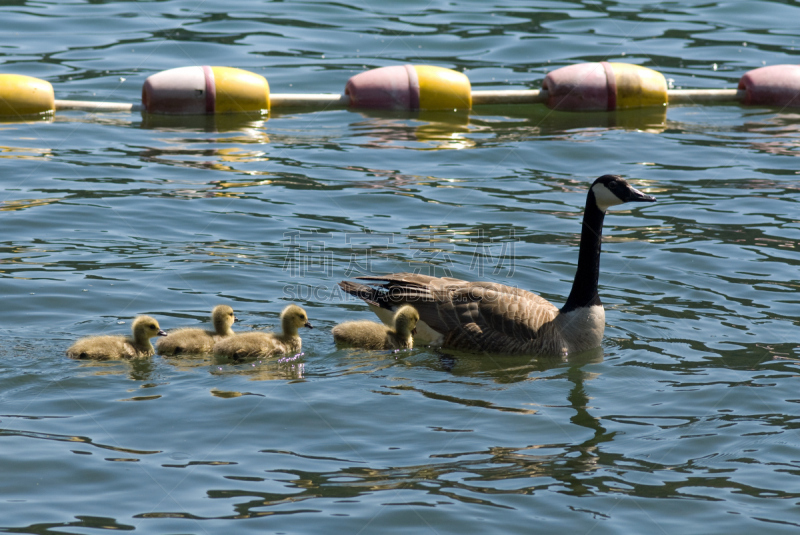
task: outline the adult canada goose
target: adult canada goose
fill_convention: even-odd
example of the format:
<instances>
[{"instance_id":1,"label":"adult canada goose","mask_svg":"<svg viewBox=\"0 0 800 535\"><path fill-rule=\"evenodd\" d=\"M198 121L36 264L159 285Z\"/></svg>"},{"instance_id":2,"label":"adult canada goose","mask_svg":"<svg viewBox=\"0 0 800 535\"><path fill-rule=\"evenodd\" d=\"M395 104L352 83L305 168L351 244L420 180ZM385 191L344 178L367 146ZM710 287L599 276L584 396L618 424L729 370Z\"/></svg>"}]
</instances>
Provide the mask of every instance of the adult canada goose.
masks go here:
<instances>
[{"instance_id":1,"label":"adult canada goose","mask_svg":"<svg viewBox=\"0 0 800 535\"><path fill-rule=\"evenodd\" d=\"M282 312L280 316L282 333L246 332L225 338L216 343L213 348L214 353L234 359L249 358L265 358L276 354L297 353L301 351L302 341L298 333L300 327L314 328L309 322L305 310L296 305L289 305Z\"/></svg>"},{"instance_id":2,"label":"adult canada goose","mask_svg":"<svg viewBox=\"0 0 800 535\"><path fill-rule=\"evenodd\" d=\"M187 327L170 331L166 337L158 340L156 344L156 349L159 354L170 356L182 353L206 353L211 352L215 343L224 338L235 334L231 327L236 320L233 309L226 305L217 305L212 311L211 318L214 331Z\"/></svg>"},{"instance_id":3,"label":"adult canada goose","mask_svg":"<svg viewBox=\"0 0 800 535\"><path fill-rule=\"evenodd\" d=\"M490 282L471 282L445 277L440 278L410 273L400 273L377 277L359 277L373 282L371 286L344 280L340 285L345 291L366 301L384 323L390 323L393 310L405 304L413 304L420 313L417 341L449 348L513 354L546 355L564 355L596 347L601 344L605 323L605 313L597 291L599 272L602 228L605 212L608 207L628 202L652 202L656 199L633 188L621 176L605 175L594 181L588 192L583 221L578 263L572 289L564 305L559 309L544 298L525 290Z\"/></svg>"},{"instance_id":4,"label":"adult canada goose","mask_svg":"<svg viewBox=\"0 0 800 535\"><path fill-rule=\"evenodd\" d=\"M123 358L142 358L154 355L154 349L149 339L156 336L166 336L156 320L149 316L143 315L135 318L131 326L133 336L111 335L93 336L80 339L67 350L67 356L74 359L90 359L103 360Z\"/></svg>"},{"instance_id":5,"label":"adult canada goose","mask_svg":"<svg viewBox=\"0 0 800 535\"><path fill-rule=\"evenodd\" d=\"M413 347L413 336L416 332L416 325L420 318L415 308L408 304L399 308L393 317L392 326L388 326L367 320L346 322L335 326L332 330L333 337L337 344L366 349L409 349Z\"/></svg>"}]
</instances>

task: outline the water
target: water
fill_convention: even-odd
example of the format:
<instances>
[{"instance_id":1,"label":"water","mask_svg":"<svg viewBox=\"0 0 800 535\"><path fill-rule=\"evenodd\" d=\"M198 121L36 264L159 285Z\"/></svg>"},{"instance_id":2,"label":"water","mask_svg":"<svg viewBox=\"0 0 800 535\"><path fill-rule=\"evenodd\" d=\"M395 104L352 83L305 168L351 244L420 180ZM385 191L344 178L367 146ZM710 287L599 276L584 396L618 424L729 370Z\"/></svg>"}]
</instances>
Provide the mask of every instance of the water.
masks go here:
<instances>
[{"instance_id":1,"label":"water","mask_svg":"<svg viewBox=\"0 0 800 535\"><path fill-rule=\"evenodd\" d=\"M267 120L158 121L131 114L59 113L54 121L0 124L1 271L0 352L0 531L16 533L94 533L107 529L157 533L408 533L599 533L796 532L800 492L797 409L798 167L798 112L733 106L670 107L665 116L553 113L542 107L480 109L466 116L329 112L277 114ZM366 69L410 61L464 70L477 89L538 87L547 71L579 61L626 61L659 69L679 88L733 88L743 72L766 64L797 63L799 9L794 2L523 2L283 3L166 1L160 2L6 2L0 9L0 71L32 75L53 82L57 98L137 102L145 77L163 69L198 64L235 66L265 75L274 92L341 92L349 77ZM328 330L340 320L370 318L364 306L337 293L335 283L368 268L376 272L414 270L515 284L563 304L573 277L586 186L605 172L623 174L659 202L615 209L607 216L600 286L608 323L602 348L562 360L443 354L423 347L402 353L335 350ZM137 362L78 362L65 359L65 348L80 335L126 332L135 314L152 313L165 328L203 324L215 303L231 304L241 320L237 329L275 328L279 312L289 301L305 306L316 329L304 332L303 356L237 364L213 358L161 358Z\"/></svg>"}]
</instances>

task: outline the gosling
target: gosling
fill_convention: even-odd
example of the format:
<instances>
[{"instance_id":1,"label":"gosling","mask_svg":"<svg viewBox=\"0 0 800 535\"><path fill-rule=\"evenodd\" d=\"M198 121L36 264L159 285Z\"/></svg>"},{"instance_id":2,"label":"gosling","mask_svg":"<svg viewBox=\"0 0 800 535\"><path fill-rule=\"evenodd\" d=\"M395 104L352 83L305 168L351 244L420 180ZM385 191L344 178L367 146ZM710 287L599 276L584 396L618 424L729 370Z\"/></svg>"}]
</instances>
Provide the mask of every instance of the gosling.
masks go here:
<instances>
[{"instance_id":1,"label":"gosling","mask_svg":"<svg viewBox=\"0 0 800 535\"><path fill-rule=\"evenodd\" d=\"M166 336L156 320L149 316L143 315L135 318L131 326L133 336L129 337L118 335L93 336L80 339L67 350L67 357L75 359L93 359L98 360L143 358L153 356L155 352L149 338L157 336Z\"/></svg>"},{"instance_id":2,"label":"gosling","mask_svg":"<svg viewBox=\"0 0 800 535\"><path fill-rule=\"evenodd\" d=\"M289 305L282 311L280 318L282 333L249 332L237 334L223 339L215 344L213 348L214 353L233 359L256 358L266 358L276 354L295 354L300 352L302 347L302 341L298 333L300 327L313 328L309 322L305 310L296 305Z\"/></svg>"},{"instance_id":3,"label":"gosling","mask_svg":"<svg viewBox=\"0 0 800 535\"><path fill-rule=\"evenodd\" d=\"M394 328L379 323L366 320L346 322L335 326L332 330L334 341L339 345L344 345L358 348L379 350L394 349L411 349L413 345L413 336L416 332L416 325L420 318L416 309L408 304L398 309L394 316L393 321Z\"/></svg>"},{"instance_id":4,"label":"gosling","mask_svg":"<svg viewBox=\"0 0 800 535\"><path fill-rule=\"evenodd\" d=\"M196 328L185 327L169 332L167 336L158 340L156 344L156 349L159 355L172 356L183 353L208 353L212 351L215 343L227 337L234 335L234 331L230 328L236 320L232 307L225 305L217 305L212 311L211 318L214 329L213 331Z\"/></svg>"}]
</instances>

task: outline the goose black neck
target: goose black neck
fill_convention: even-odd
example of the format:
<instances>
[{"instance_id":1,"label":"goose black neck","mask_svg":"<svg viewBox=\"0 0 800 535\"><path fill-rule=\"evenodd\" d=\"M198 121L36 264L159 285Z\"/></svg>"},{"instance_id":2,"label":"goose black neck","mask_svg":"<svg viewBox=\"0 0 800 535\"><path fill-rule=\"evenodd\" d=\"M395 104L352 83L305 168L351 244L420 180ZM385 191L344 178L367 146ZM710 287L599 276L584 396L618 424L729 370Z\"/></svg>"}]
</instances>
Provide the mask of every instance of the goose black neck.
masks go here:
<instances>
[{"instance_id":1,"label":"goose black neck","mask_svg":"<svg viewBox=\"0 0 800 535\"><path fill-rule=\"evenodd\" d=\"M579 308L600 305L602 304L598 294L598 287L600 260L602 231L605 213L597 207L594 193L591 189L588 195L583 219L578 262L572 289L566 302L560 312L565 313Z\"/></svg>"}]
</instances>

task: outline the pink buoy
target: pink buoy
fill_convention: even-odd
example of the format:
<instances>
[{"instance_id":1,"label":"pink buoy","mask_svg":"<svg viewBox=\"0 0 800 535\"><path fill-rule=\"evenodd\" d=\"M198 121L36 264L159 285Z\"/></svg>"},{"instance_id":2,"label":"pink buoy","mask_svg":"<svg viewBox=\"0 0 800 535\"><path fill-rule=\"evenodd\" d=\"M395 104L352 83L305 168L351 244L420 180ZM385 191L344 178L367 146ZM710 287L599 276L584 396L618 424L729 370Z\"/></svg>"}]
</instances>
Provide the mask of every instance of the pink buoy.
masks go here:
<instances>
[{"instance_id":1,"label":"pink buoy","mask_svg":"<svg viewBox=\"0 0 800 535\"><path fill-rule=\"evenodd\" d=\"M738 89L746 91L746 95L742 103L749 105L800 107L800 65L783 64L758 68L745 73L739 81Z\"/></svg>"},{"instance_id":2,"label":"pink buoy","mask_svg":"<svg viewBox=\"0 0 800 535\"><path fill-rule=\"evenodd\" d=\"M147 78L142 88L142 103L148 113L185 115L214 114L215 95L214 78L209 66L192 66L172 69L154 74Z\"/></svg>"},{"instance_id":3,"label":"pink buoy","mask_svg":"<svg viewBox=\"0 0 800 535\"><path fill-rule=\"evenodd\" d=\"M581 110L588 111L614 110L616 106L616 94L615 77L609 62L583 63L560 68L547 74L542 85L542 89L548 92L547 106L552 109L575 111Z\"/></svg>"},{"instance_id":4,"label":"pink buoy","mask_svg":"<svg viewBox=\"0 0 800 535\"><path fill-rule=\"evenodd\" d=\"M345 86L345 94L350 97L350 107L365 108L399 110L410 110L419 108L419 84L416 71L412 65L404 65L378 68L361 73L350 78Z\"/></svg>"}]
</instances>

